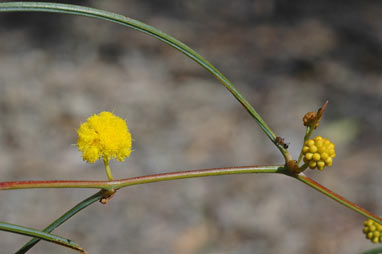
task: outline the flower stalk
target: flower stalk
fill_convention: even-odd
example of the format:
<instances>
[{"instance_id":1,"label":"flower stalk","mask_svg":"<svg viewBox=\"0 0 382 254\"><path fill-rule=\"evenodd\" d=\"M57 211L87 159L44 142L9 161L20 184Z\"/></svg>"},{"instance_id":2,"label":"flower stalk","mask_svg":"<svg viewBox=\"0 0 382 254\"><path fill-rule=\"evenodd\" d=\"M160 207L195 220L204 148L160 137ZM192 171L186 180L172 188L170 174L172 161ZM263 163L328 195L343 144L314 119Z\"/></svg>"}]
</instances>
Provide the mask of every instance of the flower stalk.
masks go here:
<instances>
[{"instance_id":1,"label":"flower stalk","mask_svg":"<svg viewBox=\"0 0 382 254\"><path fill-rule=\"evenodd\" d=\"M113 180L113 176L111 170L109 162L109 160L104 158L104 160L103 158L106 173L109 181L112 181Z\"/></svg>"}]
</instances>

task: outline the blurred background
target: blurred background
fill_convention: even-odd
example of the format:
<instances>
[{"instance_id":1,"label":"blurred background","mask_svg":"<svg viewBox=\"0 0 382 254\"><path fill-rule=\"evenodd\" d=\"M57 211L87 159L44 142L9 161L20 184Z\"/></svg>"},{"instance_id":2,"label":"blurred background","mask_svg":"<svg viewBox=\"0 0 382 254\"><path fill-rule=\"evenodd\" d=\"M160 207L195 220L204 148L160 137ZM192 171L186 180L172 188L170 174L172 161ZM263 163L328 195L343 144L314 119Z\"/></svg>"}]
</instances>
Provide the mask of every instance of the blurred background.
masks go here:
<instances>
[{"instance_id":1,"label":"blurred background","mask_svg":"<svg viewBox=\"0 0 382 254\"><path fill-rule=\"evenodd\" d=\"M114 178L123 178L171 171L231 166L283 164L282 157L249 115L227 90L205 70L181 53L153 38L121 26L103 21L70 15L34 13L0 13L0 181L67 179L106 180L102 162L91 164L84 163L76 147L76 129L92 114L107 110L126 118L134 139L134 151L126 163L111 163ZM378 215L382 215L381 125L382 79L382 3L378 1L342 1L228 0L193 1L165 0L134 0L94 1L65 1L103 9L122 14L154 26L188 44L213 64L232 81L276 133L290 143L289 151L297 158L305 132L301 119L306 112L317 110L327 99L329 104L317 134L331 139L336 145L337 156L333 166L321 172L307 170L310 177ZM120 190L107 206L97 203L78 214L54 232L77 242L90 253L131 253L136 254L159 253L201 254L300 253L355 253L375 247L361 232L364 218L295 180L283 175L264 175L225 176L174 181L134 186ZM30 227L42 229L76 204L97 191L82 189L9 190L0 192L0 220ZM12 253L29 238L0 231L0 253ZM46 242L37 244L29 253L73 253L67 249Z\"/></svg>"}]
</instances>

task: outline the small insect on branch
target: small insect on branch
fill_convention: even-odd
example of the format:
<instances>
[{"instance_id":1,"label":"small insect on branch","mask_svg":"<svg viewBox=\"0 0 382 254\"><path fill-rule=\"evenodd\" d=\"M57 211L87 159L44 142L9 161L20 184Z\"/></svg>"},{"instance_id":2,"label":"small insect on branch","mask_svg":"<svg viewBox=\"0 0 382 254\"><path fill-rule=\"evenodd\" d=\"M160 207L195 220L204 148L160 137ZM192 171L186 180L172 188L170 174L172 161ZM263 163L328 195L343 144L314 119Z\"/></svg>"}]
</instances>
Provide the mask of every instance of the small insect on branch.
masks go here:
<instances>
[{"instance_id":1,"label":"small insect on branch","mask_svg":"<svg viewBox=\"0 0 382 254\"><path fill-rule=\"evenodd\" d=\"M279 144L285 148L283 149L288 149L289 145L289 143L285 143L284 140L284 138L277 136L275 141Z\"/></svg>"}]
</instances>

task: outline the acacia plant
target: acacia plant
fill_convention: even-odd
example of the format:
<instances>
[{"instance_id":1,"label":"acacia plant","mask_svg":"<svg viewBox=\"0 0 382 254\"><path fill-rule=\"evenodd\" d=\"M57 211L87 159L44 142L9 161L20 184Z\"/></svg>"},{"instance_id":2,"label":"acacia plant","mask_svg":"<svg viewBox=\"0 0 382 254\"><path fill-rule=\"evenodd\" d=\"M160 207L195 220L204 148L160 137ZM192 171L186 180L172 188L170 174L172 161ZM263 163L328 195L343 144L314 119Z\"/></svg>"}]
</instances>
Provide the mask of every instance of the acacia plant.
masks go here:
<instances>
[{"instance_id":1,"label":"acacia plant","mask_svg":"<svg viewBox=\"0 0 382 254\"><path fill-rule=\"evenodd\" d=\"M376 243L382 243L382 218L353 203L331 190L321 185L302 172L308 168L322 170L326 167L332 166L335 155L335 145L329 140L320 136L312 137L314 130L319 127L320 121L327 106L327 101L315 112L308 112L303 118L303 123L306 128L304 139L299 157L295 160L288 151L288 147L283 138L276 135L256 111L230 81L211 64L191 48L169 35L153 27L136 20L117 14L102 10L73 5L54 3L26 2L5 2L0 4L0 12L48 12L80 15L113 22L147 34L171 46L199 64L213 75L235 97L254 119L268 138L280 152L286 162L282 165L256 166L247 166L223 168L218 168L172 172L121 179L113 179L109 163L112 158L122 162L130 155L132 147L132 138L125 121L112 113L108 112L102 112L89 117L77 130L78 137L77 144L78 149L82 152L83 160L89 163L93 163L99 159L103 159L108 180L104 181L95 181L91 180L83 181L54 180L50 181L22 181L0 182L0 190L7 190L41 188L87 188L100 189L97 193L77 204L43 230L29 228L0 221L0 230L34 237L15 253L25 253L41 240L49 241L85 253L86 251L75 242L51 233L55 229L83 209L98 201L104 204L120 189L133 185L188 178L236 174L273 173L281 174L295 179L329 197L340 204L360 214L366 218L363 231L367 238ZM382 248L378 248L364 253L381 253Z\"/></svg>"}]
</instances>

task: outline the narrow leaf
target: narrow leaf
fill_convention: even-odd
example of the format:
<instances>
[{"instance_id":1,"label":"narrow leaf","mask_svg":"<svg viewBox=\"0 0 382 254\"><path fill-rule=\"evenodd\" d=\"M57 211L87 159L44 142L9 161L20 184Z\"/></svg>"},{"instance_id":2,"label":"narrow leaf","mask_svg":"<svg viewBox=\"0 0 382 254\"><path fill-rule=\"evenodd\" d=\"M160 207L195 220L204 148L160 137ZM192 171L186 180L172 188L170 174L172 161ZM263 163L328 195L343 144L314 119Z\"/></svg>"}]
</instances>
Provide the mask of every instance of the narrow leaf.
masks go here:
<instances>
[{"instance_id":1,"label":"narrow leaf","mask_svg":"<svg viewBox=\"0 0 382 254\"><path fill-rule=\"evenodd\" d=\"M29 236L36 237L43 240L51 242L79 251L83 253L85 253L85 251L76 243L68 239L59 236L44 232L34 229L21 226L7 223L3 222L0 222L0 230L14 233Z\"/></svg>"}]
</instances>

